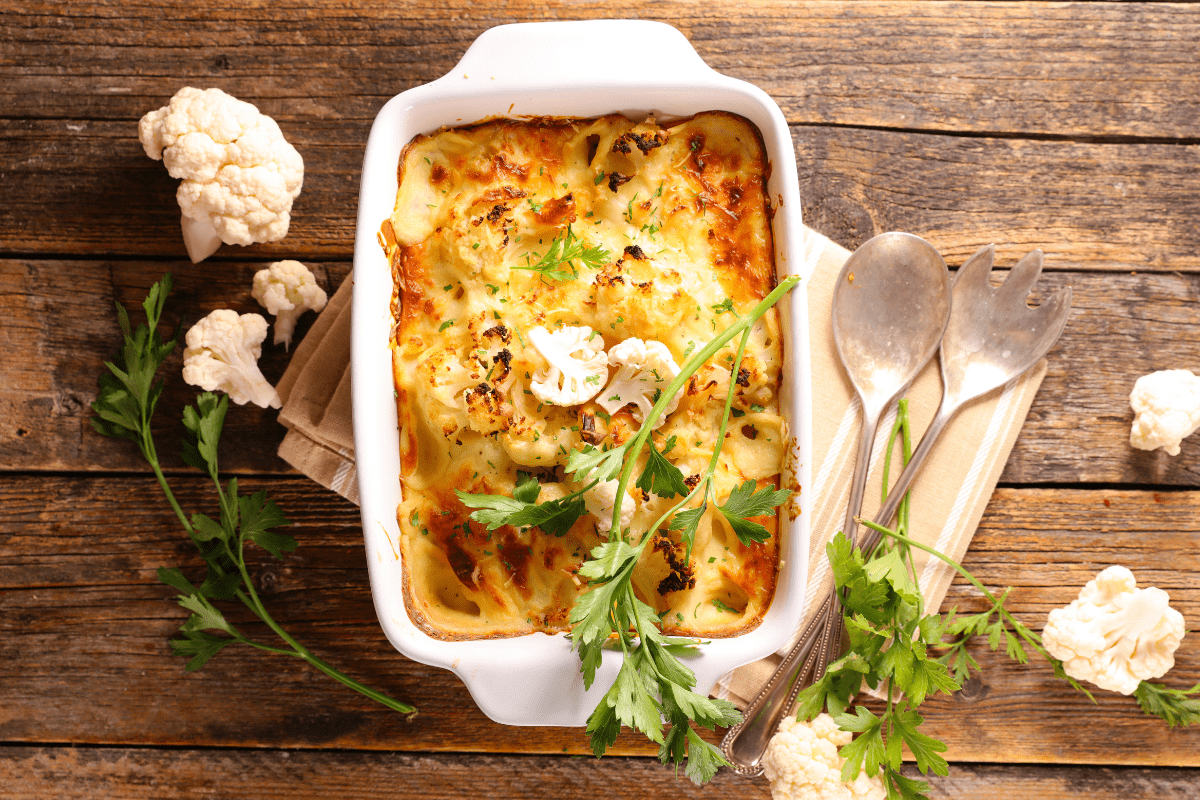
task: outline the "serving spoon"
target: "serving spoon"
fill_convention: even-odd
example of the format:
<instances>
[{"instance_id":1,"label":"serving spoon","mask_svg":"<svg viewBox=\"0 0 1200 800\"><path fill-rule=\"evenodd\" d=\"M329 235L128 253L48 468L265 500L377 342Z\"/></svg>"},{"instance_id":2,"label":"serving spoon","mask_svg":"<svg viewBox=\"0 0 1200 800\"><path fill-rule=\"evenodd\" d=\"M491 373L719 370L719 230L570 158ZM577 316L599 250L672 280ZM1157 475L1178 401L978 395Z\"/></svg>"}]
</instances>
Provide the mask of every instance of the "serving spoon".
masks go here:
<instances>
[{"instance_id":1,"label":"serving spoon","mask_svg":"<svg viewBox=\"0 0 1200 800\"><path fill-rule=\"evenodd\" d=\"M935 355L949 320L951 304L951 280L945 261L931 244L912 234L890 232L874 237L858 248L845 263L834 287L832 323L836 347L861 403L863 420L843 532L854 541L874 439L882 413ZM745 722L729 730L721 747L737 772L752 774L762 772L758 764L769 740L794 698L803 666L815 663L810 657L816 647L816 662L823 668L842 639L842 615L836 593L830 592L804 634L744 714ZM820 624L823 635L811 635Z\"/></svg>"}]
</instances>

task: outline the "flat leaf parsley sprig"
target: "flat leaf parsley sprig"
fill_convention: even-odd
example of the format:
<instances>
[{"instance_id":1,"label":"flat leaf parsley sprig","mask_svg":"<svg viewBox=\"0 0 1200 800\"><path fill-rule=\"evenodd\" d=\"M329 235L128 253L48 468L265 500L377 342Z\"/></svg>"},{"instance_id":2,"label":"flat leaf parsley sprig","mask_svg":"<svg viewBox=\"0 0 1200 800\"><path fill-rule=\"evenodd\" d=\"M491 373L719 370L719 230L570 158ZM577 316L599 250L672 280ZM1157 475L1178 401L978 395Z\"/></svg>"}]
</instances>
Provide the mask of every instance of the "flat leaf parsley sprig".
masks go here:
<instances>
[{"instance_id":1,"label":"flat leaf parsley sprig","mask_svg":"<svg viewBox=\"0 0 1200 800\"><path fill-rule=\"evenodd\" d=\"M916 709L932 694L955 692L979 665L965 647L974 635L985 635L990 649L997 650L1003 642L1006 654L1023 665L1028 662L1030 649L1050 663L1056 675L1094 700L1086 688L1065 673L1062 663L1044 649L1039 635L1015 618L1005 606L1010 588L996 596L958 562L908 536L909 513L907 496L899 505L895 530L864 520L859 521L884 535L874 551L866 556L840 532L826 548L842 604L851 648L828 668L821 679L800 693L797 716L808 721L827 709L841 728L859 735L839 751L845 760L841 779L852 782L864 768L870 776L881 774L889 800L927 800L928 783L899 774L904 746L910 749L922 774L948 775L945 744L919 730L924 720ZM983 612L958 618L955 608L947 614L926 614L913 566L912 549L921 550L951 566L981 592L989 606ZM1191 698L1200 688L1182 691L1142 681L1136 693L1141 708L1173 725L1200 722L1200 699ZM883 478L885 499L891 453L899 436L904 464L911 458L911 436L907 401L903 399L886 449ZM882 716L860 705L849 714L849 707L864 683L876 690L882 685L886 704Z\"/></svg>"},{"instance_id":2,"label":"flat leaf parsley sprig","mask_svg":"<svg viewBox=\"0 0 1200 800\"><path fill-rule=\"evenodd\" d=\"M679 658L695 652L699 640L663 635L657 612L634 595L631 580L635 565L656 530L678 530L689 557L699 523L713 497L713 479L732 408L737 382L730 380L713 454L701 480L689 491L681 471L665 457L674 443L669 439L659 451L650 437L656 421L697 370L735 337L741 337L730 375L737 375L753 324L800 281L796 275L785 279L745 317L740 317L686 361L646 415L636 435L622 445L605 450L590 446L570 453L565 468L586 488L566 497L540 504L531 477L519 483L512 497L458 493L459 498L474 511L471 518L490 527L539 525L545 533L565 532L586 510L581 498L582 492L602 481L617 480L610 541L596 547L578 572L590 582L570 613L572 645L579 653L585 685L590 689L607 647L618 647L624 656L617 676L586 724L593 751L599 757L614 743L623 724L635 728L660 745L659 759L677 766L686 761L685 774L698 784L710 780L727 759L693 729L692 723L711 729L741 722L741 714L732 703L695 692L696 676ZM752 479L736 487L718 509L744 544L765 541L769 531L751 518L770 513L789 496L789 491L757 487ZM664 498L680 500L645 531L635 532L620 527L621 504L643 450L648 446L647 461L634 486Z\"/></svg>"},{"instance_id":3,"label":"flat leaf parsley sprig","mask_svg":"<svg viewBox=\"0 0 1200 800\"><path fill-rule=\"evenodd\" d=\"M92 426L102 435L134 441L153 471L168 502L207 564L207 574L198 588L177 568L159 568L158 579L180 592L177 602L191 614L179 628L179 637L170 640L172 654L188 658L187 671L197 670L227 645L238 643L303 660L349 687L393 710L413 715L415 708L359 683L323 661L297 642L270 615L256 592L243 555L247 541L253 542L276 558L297 548L295 537L273 530L289 524L276 504L262 491L249 495L239 494L236 477L223 487L219 480L217 450L228 406L228 397L206 392L198 396L196 405L185 407L182 418L189 437L184 441L183 459L207 474L216 486L220 511L218 520L201 513L186 515L166 481L156 450L150 422L165 385L156 374L178 343L180 328L165 342L157 331L172 281L169 273L152 286L143 304L148 323L132 329L126 308L117 303L117 315L125 339L118 364L105 363L109 371L100 375L98 399L93 403ZM239 600L287 644L286 648L263 644L248 637L227 619L213 601Z\"/></svg>"}]
</instances>

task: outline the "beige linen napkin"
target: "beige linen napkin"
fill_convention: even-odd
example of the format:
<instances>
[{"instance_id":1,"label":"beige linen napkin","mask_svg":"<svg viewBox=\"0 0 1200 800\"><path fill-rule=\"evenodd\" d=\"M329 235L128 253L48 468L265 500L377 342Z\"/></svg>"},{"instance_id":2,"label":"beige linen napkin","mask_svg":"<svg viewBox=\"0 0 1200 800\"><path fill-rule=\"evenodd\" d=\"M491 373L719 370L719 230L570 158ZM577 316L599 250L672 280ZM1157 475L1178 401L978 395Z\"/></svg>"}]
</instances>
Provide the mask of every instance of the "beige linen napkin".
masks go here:
<instances>
[{"instance_id":1,"label":"beige linen napkin","mask_svg":"<svg viewBox=\"0 0 1200 800\"><path fill-rule=\"evenodd\" d=\"M1046 371L1044 360L1022 377L966 406L948 425L912 489L911 535L959 561L964 555ZM813 438L811 499L809 581L806 593L809 607L831 587L824 545L837 531L845 514L860 422L860 405L838 358L832 336L831 307L834 281L850 253L815 231L804 229L810 324L813 403ZM289 428L278 454L300 471L357 504L358 498L351 423L349 351L351 275L345 280L296 351L278 388L284 403L279 419ZM936 411L942 391L936 358L917 378L908 392L915 445ZM780 657L772 656L728 673L712 691L744 707L771 674ZM935 608L941 603L953 577L952 569L919 551L914 561L927 605ZM873 518L880 505L880 462L895 415L894 409L884 415L875 444L862 517ZM899 453L894 455L893 478L899 474ZM808 619L798 621L797 632Z\"/></svg>"},{"instance_id":2,"label":"beige linen napkin","mask_svg":"<svg viewBox=\"0 0 1200 800\"><path fill-rule=\"evenodd\" d=\"M360 500L355 468L352 422L350 354L351 297L353 278L352 272L344 280L296 350L277 388L283 402L279 419L289 429L278 450L279 456L304 474L356 504Z\"/></svg>"}]
</instances>

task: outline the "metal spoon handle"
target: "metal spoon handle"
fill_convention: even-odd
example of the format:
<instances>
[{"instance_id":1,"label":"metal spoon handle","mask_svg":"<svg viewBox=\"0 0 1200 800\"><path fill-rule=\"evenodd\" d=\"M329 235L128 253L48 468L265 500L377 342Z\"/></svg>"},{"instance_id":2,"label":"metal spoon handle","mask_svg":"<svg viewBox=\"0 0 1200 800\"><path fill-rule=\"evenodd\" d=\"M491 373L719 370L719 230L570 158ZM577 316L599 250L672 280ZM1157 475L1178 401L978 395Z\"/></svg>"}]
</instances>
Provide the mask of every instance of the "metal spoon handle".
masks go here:
<instances>
[{"instance_id":1,"label":"metal spoon handle","mask_svg":"<svg viewBox=\"0 0 1200 800\"><path fill-rule=\"evenodd\" d=\"M832 593L826 596L816 614L803 631L797 643L779 665L771 677L746 708L742 722L728 730L721 744L721 749L739 774L757 775L763 772L760 762L770 740L783 718L787 714L820 656L816 649L819 637L814 633L828 627L832 608L838 608L835 616L841 615Z\"/></svg>"},{"instance_id":2,"label":"metal spoon handle","mask_svg":"<svg viewBox=\"0 0 1200 800\"><path fill-rule=\"evenodd\" d=\"M819 679L830 662L836 657L842 635L841 606L836 592L830 591L824 598L818 612L802 632L799 639L758 694L753 698L744 713L744 722L729 729L722 742L722 749L737 773L753 775L761 774L759 763L771 737L806 683L805 678ZM861 395L863 420L844 529L853 538L857 526L856 519L861 509L872 448L881 415L888 402L869 405Z\"/></svg>"},{"instance_id":3,"label":"metal spoon handle","mask_svg":"<svg viewBox=\"0 0 1200 800\"><path fill-rule=\"evenodd\" d=\"M851 491L842 530L853 543L857 530L857 518L861 510L870 463L870 456L881 416L890 400L869 408L866 398L862 398L863 420L854 470L851 481Z\"/></svg>"},{"instance_id":4,"label":"metal spoon handle","mask_svg":"<svg viewBox=\"0 0 1200 800\"><path fill-rule=\"evenodd\" d=\"M760 762L771 737L805 685L820 679L829 664L839 655L844 626L838 593L834 587L827 592L817 613L802 632L796 643L744 712L744 722L729 729L720 747L737 773L751 775L762 774ZM871 449L882 410L867 409L864 403L864 419L844 531L849 530L848 536L853 537L861 507ZM916 469L906 469L898 479L887 503L876 518L876 524L885 525L889 523L904 492L915 476ZM953 410L944 416L940 409L909 464L919 464L925 457ZM870 529L864 537L864 549L873 547L881 535Z\"/></svg>"}]
</instances>

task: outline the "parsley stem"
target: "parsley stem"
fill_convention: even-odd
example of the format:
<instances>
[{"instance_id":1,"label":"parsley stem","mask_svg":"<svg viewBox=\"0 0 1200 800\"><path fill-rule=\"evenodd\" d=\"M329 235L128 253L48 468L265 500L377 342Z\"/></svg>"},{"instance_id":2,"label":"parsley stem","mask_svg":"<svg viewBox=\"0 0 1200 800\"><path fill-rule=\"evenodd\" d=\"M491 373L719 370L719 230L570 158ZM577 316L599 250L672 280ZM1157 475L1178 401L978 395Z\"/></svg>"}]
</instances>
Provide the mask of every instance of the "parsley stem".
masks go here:
<instances>
[{"instance_id":1,"label":"parsley stem","mask_svg":"<svg viewBox=\"0 0 1200 800\"><path fill-rule=\"evenodd\" d=\"M884 535L926 552L949 565L978 589L1017 633L1047 659L1053 662L1057 661L1043 647L1039 638L1031 630L1014 618L1003 605L976 577L955 561L934 548L870 521L861 518L859 522Z\"/></svg>"},{"instance_id":2,"label":"parsley stem","mask_svg":"<svg viewBox=\"0 0 1200 800\"><path fill-rule=\"evenodd\" d=\"M736 387L736 377L743 359L751 330L747 328L743 333L734 363L731 369L731 377L722 418L712 457L702 479L692 491L677 504L660 517L649 530L659 530L663 524L679 510L687 504L699 493L703 492L702 503L707 501L708 490L711 486L726 433ZM689 539L686 558L690 559L692 543Z\"/></svg>"},{"instance_id":3,"label":"parsley stem","mask_svg":"<svg viewBox=\"0 0 1200 800\"><path fill-rule=\"evenodd\" d=\"M650 411L646 414L639 430L629 447L624 465L620 474L614 507L613 529L620 530L620 505L642 449L649 438L655 423L665 411L666 407L698 369L726 344L739 334L747 330L802 280L799 275L790 275L785 278L745 316L730 325L684 363L679 373L668 385Z\"/></svg>"},{"instance_id":4,"label":"parsley stem","mask_svg":"<svg viewBox=\"0 0 1200 800\"><path fill-rule=\"evenodd\" d=\"M319 670L350 688L379 703L396 711L407 714L416 714L416 707L403 703L362 684L346 675L313 654L286 632L269 614L256 593L253 582L245 565L244 556L244 534L239 530L238 543L238 552L235 560L247 591L237 590L236 595L270 627L273 632L293 648L295 654Z\"/></svg>"},{"instance_id":5,"label":"parsley stem","mask_svg":"<svg viewBox=\"0 0 1200 800\"><path fill-rule=\"evenodd\" d=\"M150 424L143 410L141 432L141 448L143 456L150 465L165 496L184 528L189 534L193 534L193 529L169 486L161 469L155 446Z\"/></svg>"}]
</instances>

